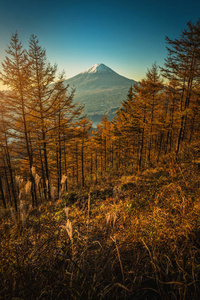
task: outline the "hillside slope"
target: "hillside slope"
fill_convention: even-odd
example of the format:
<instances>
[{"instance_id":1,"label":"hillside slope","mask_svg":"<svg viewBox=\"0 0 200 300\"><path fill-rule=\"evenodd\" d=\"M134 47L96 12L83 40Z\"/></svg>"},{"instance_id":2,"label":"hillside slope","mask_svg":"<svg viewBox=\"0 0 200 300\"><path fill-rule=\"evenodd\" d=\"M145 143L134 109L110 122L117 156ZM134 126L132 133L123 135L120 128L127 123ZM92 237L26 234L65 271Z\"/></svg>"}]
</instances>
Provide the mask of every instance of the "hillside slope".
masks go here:
<instances>
[{"instance_id":1,"label":"hillside slope","mask_svg":"<svg viewBox=\"0 0 200 300\"><path fill-rule=\"evenodd\" d=\"M118 300L125 299L129 300L156 299L199 299L200 293L199 279L200 273L200 217L199 186L200 182L198 165L189 167L182 165L174 164L169 168L165 166L147 170L141 173L126 177L122 177L118 182L111 182L89 190L76 190L66 194L63 202L45 203L31 211L27 215L23 226L22 214L18 213L12 220L10 211L0 211L0 228L1 244L0 259L1 263L0 276L0 299L74 299L78 300L87 299ZM120 193L114 195L114 188L117 183Z\"/></svg>"}]
</instances>

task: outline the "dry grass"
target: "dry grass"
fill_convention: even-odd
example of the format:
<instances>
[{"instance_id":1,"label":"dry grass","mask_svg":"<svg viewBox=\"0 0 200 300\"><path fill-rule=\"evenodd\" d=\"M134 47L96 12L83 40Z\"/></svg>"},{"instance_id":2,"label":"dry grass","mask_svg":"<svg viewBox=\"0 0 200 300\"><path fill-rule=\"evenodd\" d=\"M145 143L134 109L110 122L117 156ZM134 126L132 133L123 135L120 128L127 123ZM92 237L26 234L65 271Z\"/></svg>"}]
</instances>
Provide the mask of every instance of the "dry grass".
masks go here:
<instances>
[{"instance_id":1,"label":"dry grass","mask_svg":"<svg viewBox=\"0 0 200 300\"><path fill-rule=\"evenodd\" d=\"M119 199L112 198L109 193L102 201L100 192L98 199L92 192L84 205L79 201L73 204L66 203L69 208L66 213L63 209L65 203L60 203L56 205L46 205L37 210L32 211L26 221L26 225L22 226L21 221L14 223L8 214L4 213L0 227L1 242L0 247L0 299L146 299L199 299L200 295L199 281L200 269L200 183L199 170L194 168L190 169L177 165L171 165L170 168L160 168L149 170L135 176L123 177L117 186L123 189Z\"/></svg>"}]
</instances>

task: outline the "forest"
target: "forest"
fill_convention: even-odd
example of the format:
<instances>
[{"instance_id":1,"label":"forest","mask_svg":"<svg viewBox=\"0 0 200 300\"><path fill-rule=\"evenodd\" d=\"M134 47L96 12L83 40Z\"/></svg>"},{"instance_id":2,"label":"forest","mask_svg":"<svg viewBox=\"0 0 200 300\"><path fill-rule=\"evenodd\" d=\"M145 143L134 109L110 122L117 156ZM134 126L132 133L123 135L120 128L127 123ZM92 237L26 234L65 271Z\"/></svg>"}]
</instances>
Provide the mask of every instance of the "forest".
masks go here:
<instances>
[{"instance_id":1,"label":"forest","mask_svg":"<svg viewBox=\"0 0 200 300\"><path fill-rule=\"evenodd\" d=\"M200 271L200 91L200 21L194 24L189 22L179 38L174 40L166 37L167 53L164 66L159 67L155 62L140 82L131 87L112 121L105 115L95 130L84 112L84 107L73 101L76 90L64 84L65 74L58 74L56 65L52 66L47 59L46 50L42 48L36 36L31 35L27 49L24 48L17 33L13 34L4 59L0 79L8 89L0 92L0 295L1 299L199 299L200 295L199 281Z\"/></svg>"}]
</instances>

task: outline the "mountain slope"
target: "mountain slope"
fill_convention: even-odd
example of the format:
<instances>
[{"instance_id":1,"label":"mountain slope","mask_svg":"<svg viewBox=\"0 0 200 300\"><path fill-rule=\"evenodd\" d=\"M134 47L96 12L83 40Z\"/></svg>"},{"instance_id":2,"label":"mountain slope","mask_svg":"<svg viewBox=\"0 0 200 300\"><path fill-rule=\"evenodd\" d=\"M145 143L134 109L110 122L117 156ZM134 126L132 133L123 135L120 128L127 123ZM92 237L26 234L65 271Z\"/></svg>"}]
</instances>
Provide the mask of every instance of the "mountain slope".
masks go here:
<instances>
[{"instance_id":1,"label":"mountain slope","mask_svg":"<svg viewBox=\"0 0 200 300\"><path fill-rule=\"evenodd\" d=\"M112 108L120 106L121 102L125 100L127 96L130 86L137 82L122 76L115 72L110 68L103 64L97 64L85 71L65 81L65 83L70 85L70 87L75 87L76 91L74 100L81 103L85 105L85 112L91 115L97 113L102 114L102 115Z\"/></svg>"}]
</instances>

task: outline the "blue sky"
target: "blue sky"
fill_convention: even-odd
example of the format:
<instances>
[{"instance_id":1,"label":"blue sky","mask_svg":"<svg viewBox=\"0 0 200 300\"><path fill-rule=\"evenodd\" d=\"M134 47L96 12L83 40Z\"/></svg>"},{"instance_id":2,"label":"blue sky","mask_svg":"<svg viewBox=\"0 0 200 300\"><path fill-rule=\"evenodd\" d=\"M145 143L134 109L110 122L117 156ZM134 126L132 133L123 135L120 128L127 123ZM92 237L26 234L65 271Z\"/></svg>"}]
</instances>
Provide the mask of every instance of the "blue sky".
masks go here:
<instances>
[{"instance_id":1,"label":"blue sky","mask_svg":"<svg viewBox=\"0 0 200 300\"><path fill-rule=\"evenodd\" d=\"M156 61L158 65L163 65L166 54L166 49L165 36L172 38L179 38L188 21L196 22L200 16L200 1L186 1L182 0L174 1L140 0L136 1L116 0L108 0L104 1L92 0L63 0L51 1L37 0L33 1L21 0L0 0L0 61L3 61L6 54L5 52L10 40L11 34L17 31L21 40L26 48L31 34L36 34L42 47L46 48L48 60L53 64L56 63L59 71L65 70L67 79L87 69L97 63L103 63L110 67L115 71L122 75L132 79L139 80L145 77L147 68L151 68L152 64Z\"/></svg>"}]
</instances>

